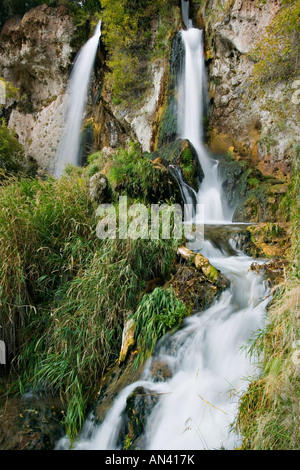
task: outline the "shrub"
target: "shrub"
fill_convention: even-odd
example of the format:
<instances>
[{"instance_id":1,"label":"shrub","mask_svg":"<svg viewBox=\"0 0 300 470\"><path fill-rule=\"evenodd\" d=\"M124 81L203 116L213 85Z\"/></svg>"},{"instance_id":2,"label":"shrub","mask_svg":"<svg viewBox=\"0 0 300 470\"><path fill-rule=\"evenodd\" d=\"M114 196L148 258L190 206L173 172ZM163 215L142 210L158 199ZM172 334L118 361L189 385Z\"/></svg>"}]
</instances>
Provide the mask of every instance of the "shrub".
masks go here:
<instances>
[{"instance_id":1,"label":"shrub","mask_svg":"<svg viewBox=\"0 0 300 470\"><path fill-rule=\"evenodd\" d=\"M158 202L165 197L167 192L166 183L162 170L156 168L153 164L140 150L139 144L135 143L131 143L127 149L118 149L111 163L107 176L113 188L119 193L123 193L132 198L137 198L144 202Z\"/></svg>"},{"instance_id":2,"label":"shrub","mask_svg":"<svg viewBox=\"0 0 300 470\"><path fill-rule=\"evenodd\" d=\"M174 21L169 13L170 7L170 2L166 0L159 0L155 2L148 0L139 1L133 0L120 0L116 3L109 0L101 0L101 4L103 8L101 14L103 21L103 40L107 48L108 54L107 64L111 70L110 84L115 102L132 104L132 98L139 98L149 85L148 68L147 61L151 55L149 45L152 38L151 29L151 21L157 17L159 24L168 24L168 28L160 27L159 32L154 48L160 50L165 43L165 38L169 36L174 27ZM174 1L171 7L178 3Z\"/></svg>"},{"instance_id":3,"label":"shrub","mask_svg":"<svg viewBox=\"0 0 300 470\"><path fill-rule=\"evenodd\" d=\"M4 175L11 174L16 174L21 171L26 171L26 163L23 146L21 144L18 140L17 136L12 130L8 128L4 119L0 120L0 170L2 170L2 178L0 174L0 179L3 179Z\"/></svg>"}]
</instances>

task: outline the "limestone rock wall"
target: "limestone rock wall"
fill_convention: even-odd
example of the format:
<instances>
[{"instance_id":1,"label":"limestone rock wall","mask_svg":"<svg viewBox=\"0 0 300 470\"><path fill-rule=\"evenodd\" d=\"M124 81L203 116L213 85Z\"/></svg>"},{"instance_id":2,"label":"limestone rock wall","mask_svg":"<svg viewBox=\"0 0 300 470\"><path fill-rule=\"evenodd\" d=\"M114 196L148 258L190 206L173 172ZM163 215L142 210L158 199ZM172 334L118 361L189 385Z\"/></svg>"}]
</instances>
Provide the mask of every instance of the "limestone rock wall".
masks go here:
<instances>
[{"instance_id":1,"label":"limestone rock wall","mask_svg":"<svg viewBox=\"0 0 300 470\"><path fill-rule=\"evenodd\" d=\"M299 93L299 81L271 83L264 96L257 95L249 99L248 90L253 84L253 77L252 73L254 64L248 54L261 38L277 13L281 2L276 0L259 1L255 0L240 0L226 1L208 0L205 4L195 1L194 4L199 6L196 16L204 18L206 38L206 48L211 104L209 144L212 151L223 152L232 147L240 154L250 160L251 164L265 173L282 177L290 173L290 156L299 138L299 105L296 94ZM281 118L276 112L281 108Z\"/></svg>"},{"instance_id":2,"label":"limestone rock wall","mask_svg":"<svg viewBox=\"0 0 300 470\"><path fill-rule=\"evenodd\" d=\"M24 145L26 153L33 157L42 169L49 171L53 169L63 123L64 95L69 73L73 52L71 44L74 28L72 21L65 7L52 8L42 5L29 11L21 18L15 17L10 19L3 27L0 34L0 75L20 89L21 100L17 103L11 102L6 102L6 114L9 118L8 125L15 130L19 137L20 142Z\"/></svg>"}]
</instances>

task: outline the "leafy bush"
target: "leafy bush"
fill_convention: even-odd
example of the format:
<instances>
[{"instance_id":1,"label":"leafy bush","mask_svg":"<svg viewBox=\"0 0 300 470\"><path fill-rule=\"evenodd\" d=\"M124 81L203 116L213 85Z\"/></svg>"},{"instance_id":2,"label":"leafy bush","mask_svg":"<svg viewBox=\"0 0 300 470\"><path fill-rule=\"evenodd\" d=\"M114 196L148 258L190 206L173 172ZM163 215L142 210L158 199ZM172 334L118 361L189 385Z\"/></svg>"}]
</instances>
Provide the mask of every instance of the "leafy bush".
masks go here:
<instances>
[{"instance_id":1,"label":"leafy bush","mask_svg":"<svg viewBox=\"0 0 300 470\"><path fill-rule=\"evenodd\" d=\"M0 173L0 178L1 180L5 174L16 174L21 171L26 171L26 162L23 147L19 141L16 134L12 130L8 128L4 119L0 120L0 121L0 170L2 170L2 178Z\"/></svg>"},{"instance_id":2,"label":"leafy bush","mask_svg":"<svg viewBox=\"0 0 300 470\"><path fill-rule=\"evenodd\" d=\"M160 183L160 172L156 170L152 162L143 156L138 144L132 143L127 150L125 149L121 149L117 150L108 172L108 177L113 187L117 188L118 192L124 191L127 195L133 198L138 198L145 201L151 200L151 194Z\"/></svg>"},{"instance_id":3,"label":"leafy bush","mask_svg":"<svg viewBox=\"0 0 300 470\"><path fill-rule=\"evenodd\" d=\"M158 38L155 42L154 49L161 50L164 44L167 49L167 45L166 36L168 39L174 27L174 17L170 13L170 9L178 3L174 1L170 6L170 1L164 0L160 0L153 2L149 0L135 1L137 0L120 0L116 3L109 0L101 0L101 4L103 8L101 15L103 22L103 39L108 51L108 59L107 63L111 71L110 84L115 102L123 102L128 103L134 99L139 98L149 85L148 68L147 61L150 55L150 50L153 50L153 45L150 49L151 37L151 22L156 18L159 24L168 24L168 28L160 27Z\"/></svg>"}]
</instances>

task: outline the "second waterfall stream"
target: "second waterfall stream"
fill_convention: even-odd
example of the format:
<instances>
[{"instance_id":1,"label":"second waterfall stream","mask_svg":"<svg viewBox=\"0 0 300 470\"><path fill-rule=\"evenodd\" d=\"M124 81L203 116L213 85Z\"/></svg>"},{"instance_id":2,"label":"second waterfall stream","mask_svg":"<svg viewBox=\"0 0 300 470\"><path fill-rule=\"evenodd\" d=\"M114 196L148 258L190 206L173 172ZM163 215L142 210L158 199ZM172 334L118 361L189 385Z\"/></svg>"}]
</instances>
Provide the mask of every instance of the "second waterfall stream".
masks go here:
<instances>
[{"instance_id":1,"label":"second waterfall stream","mask_svg":"<svg viewBox=\"0 0 300 470\"><path fill-rule=\"evenodd\" d=\"M245 378L258 373L255 358L250 359L245 350L247 343L264 324L267 304L270 299L267 286L263 278L250 270L253 259L233 248L228 253L213 245L207 238L200 252L231 281L231 286L206 310L186 319L178 331L161 339L152 358L147 362L141 379L126 387L115 399L102 424L95 426L92 415L88 418L79 439L73 444L73 449L99 450L117 450L121 448L120 432L127 398L138 387L142 387L157 398L148 416L143 435L139 439L139 448L146 450L191 450L234 449L240 445L240 438L231 428L237 414L239 397L247 389L248 383ZM218 176L218 165L208 154L204 146L202 122L206 91L205 65L203 55L202 32L193 27L188 15L188 2L183 1L183 18L187 29L181 32L185 50L185 61L180 82L179 105L179 134L181 138L189 139L196 151L205 176L198 193L194 195L194 202L204 204L205 223L217 226L231 223L222 194L222 186ZM159 381L153 378L151 371L154 360L167 365L170 375L166 380ZM57 449L68 449L70 444L66 437L57 443ZM190 192L183 188L183 192L190 203Z\"/></svg>"},{"instance_id":2,"label":"second waterfall stream","mask_svg":"<svg viewBox=\"0 0 300 470\"><path fill-rule=\"evenodd\" d=\"M87 98L93 67L101 33L101 22L99 21L96 27L93 35L80 50L76 58L71 74L66 95L67 100L66 104L65 127L59 149L55 171L55 175L60 177L63 173L68 164L80 165L80 132L84 115Z\"/></svg>"}]
</instances>

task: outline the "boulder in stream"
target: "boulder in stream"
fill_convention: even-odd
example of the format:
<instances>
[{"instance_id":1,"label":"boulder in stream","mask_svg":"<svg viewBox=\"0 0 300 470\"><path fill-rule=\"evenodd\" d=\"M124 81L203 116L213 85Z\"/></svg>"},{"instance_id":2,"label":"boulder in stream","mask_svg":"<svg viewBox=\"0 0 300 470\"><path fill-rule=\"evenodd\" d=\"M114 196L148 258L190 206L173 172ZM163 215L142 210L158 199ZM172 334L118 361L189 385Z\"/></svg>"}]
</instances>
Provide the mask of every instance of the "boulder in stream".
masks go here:
<instances>
[{"instance_id":1,"label":"boulder in stream","mask_svg":"<svg viewBox=\"0 0 300 470\"><path fill-rule=\"evenodd\" d=\"M178 298L184 302L190 308L191 312L199 311L209 307L217 296L224 290L230 286L230 281L218 270L200 253L196 254L185 247L179 247L178 252L181 262L177 264L175 273L168 283L175 291Z\"/></svg>"}]
</instances>

